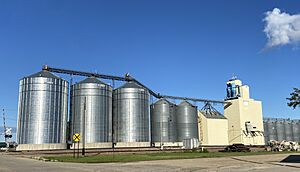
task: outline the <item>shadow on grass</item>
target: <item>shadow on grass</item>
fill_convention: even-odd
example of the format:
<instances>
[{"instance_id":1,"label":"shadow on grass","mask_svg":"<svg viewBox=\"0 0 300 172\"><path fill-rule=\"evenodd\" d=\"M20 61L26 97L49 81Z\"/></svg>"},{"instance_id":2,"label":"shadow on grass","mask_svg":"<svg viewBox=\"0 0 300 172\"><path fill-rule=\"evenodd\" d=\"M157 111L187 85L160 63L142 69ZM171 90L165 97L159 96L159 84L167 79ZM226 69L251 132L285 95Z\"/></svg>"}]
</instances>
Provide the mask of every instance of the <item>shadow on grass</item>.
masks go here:
<instances>
[{"instance_id":1,"label":"shadow on grass","mask_svg":"<svg viewBox=\"0 0 300 172\"><path fill-rule=\"evenodd\" d=\"M300 163L300 155L290 155L284 159L279 162L283 163Z\"/></svg>"}]
</instances>

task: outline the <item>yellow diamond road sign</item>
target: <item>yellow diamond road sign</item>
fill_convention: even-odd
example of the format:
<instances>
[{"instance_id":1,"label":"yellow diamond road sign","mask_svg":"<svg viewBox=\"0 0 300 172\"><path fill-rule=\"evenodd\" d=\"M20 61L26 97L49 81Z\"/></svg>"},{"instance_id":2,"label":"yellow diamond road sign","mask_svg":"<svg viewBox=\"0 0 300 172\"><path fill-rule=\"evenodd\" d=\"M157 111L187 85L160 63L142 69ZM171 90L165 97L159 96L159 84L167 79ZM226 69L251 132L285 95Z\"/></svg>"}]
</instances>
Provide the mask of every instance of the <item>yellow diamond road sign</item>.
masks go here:
<instances>
[{"instance_id":1,"label":"yellow diamond road sign","mask_svg":"<svg viewBox=\"0 0 300 172\"><path fill-rule=\"evenodd\" d=\"M73 141L78 142L80 141L80 134L79 133L75 133L73 136Z\"/></svg>"}]
</instances>

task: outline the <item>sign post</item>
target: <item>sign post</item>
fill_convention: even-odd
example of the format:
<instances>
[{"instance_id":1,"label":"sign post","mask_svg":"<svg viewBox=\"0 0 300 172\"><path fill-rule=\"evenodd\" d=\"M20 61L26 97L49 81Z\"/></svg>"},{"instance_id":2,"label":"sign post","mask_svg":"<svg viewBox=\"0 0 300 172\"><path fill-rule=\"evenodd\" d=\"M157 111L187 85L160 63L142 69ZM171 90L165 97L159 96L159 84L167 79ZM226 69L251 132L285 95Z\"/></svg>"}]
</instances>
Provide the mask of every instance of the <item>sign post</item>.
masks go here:
<instances>
[{"instance_id":1,"label":"sign post","mask_svg":"<svg viewBox=\"0 0 300 172\"><path fill-rule=\"evenodd\" d=\"M75 149L75 143L79 144L78 145L78 152L77 150L78 154L77 152L77 158L79 158L79 149L80 135L79 133L75 133L73 136L73 141L74 145L73 150L74 148L73 156L75 159L75 151L76 147Z\"/></svg>"}]
</instances>

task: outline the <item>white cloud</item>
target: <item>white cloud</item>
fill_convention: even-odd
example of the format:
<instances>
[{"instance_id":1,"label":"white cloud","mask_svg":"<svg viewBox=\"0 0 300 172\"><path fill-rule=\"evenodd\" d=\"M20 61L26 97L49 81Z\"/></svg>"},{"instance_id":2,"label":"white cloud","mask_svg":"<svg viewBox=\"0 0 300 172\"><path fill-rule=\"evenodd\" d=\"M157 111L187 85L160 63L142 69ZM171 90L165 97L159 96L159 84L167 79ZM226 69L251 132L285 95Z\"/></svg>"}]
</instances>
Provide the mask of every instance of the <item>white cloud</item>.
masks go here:
<instances>
[{"instance_id":1,"label":"white cloud","mask_svg":"<svg viewBox=\"0 0 300 172\"><path fill-rule=\"evenodd\" d=\"M300 14L291 15L287 13L283 12L281 12L279 8L275 8L271 11L266 12L266 16L263 21L265 22L265 26L264 31L268 39L268 41L266 45L266 48L271 48L271 47L283 45L297 43L300 39Z\"/></svg>"}]
</instances>

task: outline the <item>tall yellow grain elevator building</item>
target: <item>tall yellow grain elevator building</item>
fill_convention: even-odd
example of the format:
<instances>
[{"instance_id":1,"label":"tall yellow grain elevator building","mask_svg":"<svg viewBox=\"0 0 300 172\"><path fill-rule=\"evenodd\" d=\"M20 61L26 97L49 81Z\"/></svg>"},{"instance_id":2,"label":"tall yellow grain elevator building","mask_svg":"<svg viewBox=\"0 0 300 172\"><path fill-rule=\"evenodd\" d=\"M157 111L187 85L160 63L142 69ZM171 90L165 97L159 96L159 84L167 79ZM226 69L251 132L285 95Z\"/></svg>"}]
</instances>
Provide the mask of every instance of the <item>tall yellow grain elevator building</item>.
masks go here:
<instances>
[{"instance_id":1,"label":"tall yellow grain elevator building","mask_svg":"<svg viewBox=\"0 0 300 172\"><path fill-rule=\"evenodd\" d=\"M227 82L227 95L226 102L230 102L232 105L225 105L224 110L224 115L228 120L228 138L229 144L241 143L247 145L264 145L265 143L263 133L264 129L263 128L262 103L262 102L250 98L249 90L249 86L242 84L242 81L234 78Z\"/></svg>"}]
</instances>

